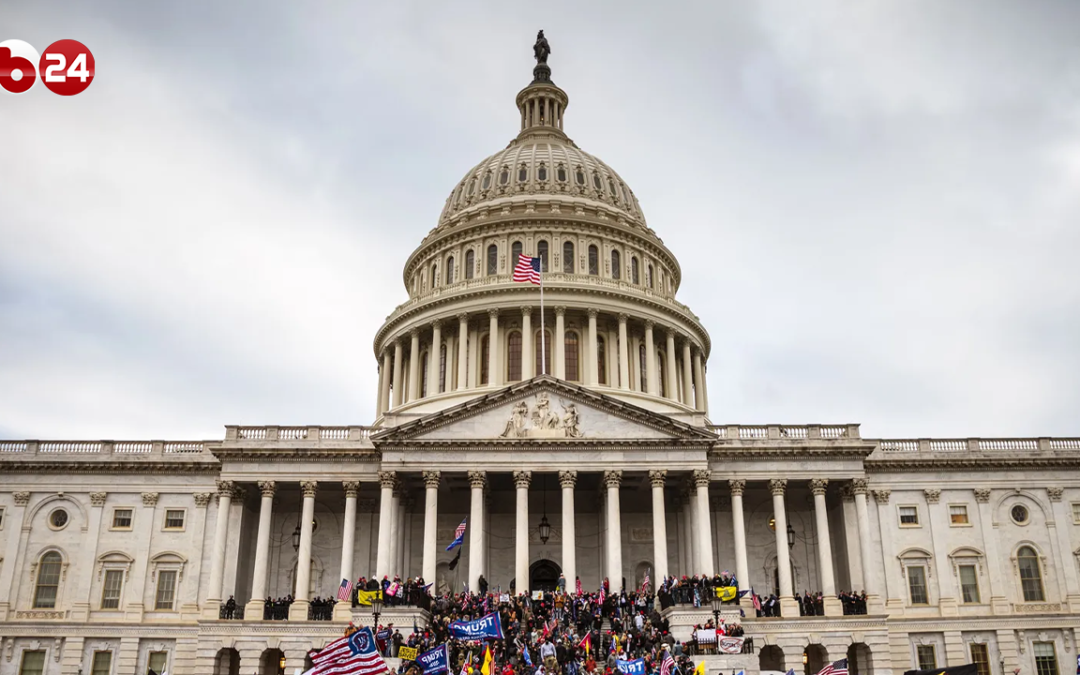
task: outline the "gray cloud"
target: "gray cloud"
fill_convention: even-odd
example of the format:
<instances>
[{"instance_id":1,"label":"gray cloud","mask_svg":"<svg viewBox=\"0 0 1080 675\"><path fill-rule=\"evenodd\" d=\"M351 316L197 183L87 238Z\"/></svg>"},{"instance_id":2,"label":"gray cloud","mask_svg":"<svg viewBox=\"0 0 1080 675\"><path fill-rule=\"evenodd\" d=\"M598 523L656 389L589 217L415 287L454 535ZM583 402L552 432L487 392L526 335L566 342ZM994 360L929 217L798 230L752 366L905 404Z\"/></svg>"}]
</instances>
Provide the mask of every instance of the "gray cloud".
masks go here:
<instances>
[{"instance_id":1,"label":"gray cloud","mask_svg":"<svg viewBox=\"0 0 1080 675\"><path fill-rule=\"evenodd\" d=\"M679 295L711 330L710 399L715 422L863 422L866 435L1076 435L1075 411L1080 403L1080 265L1080 48L1074 39L1080 6L1064 1L1033 3L750 3L547 3L545 13L501 3L94 3L8 3L0 8L0 25L40 48L61 37L81 38L96 52L99 76L85 94L65 100L39 89L0 105L0 382L0 433L8 437L219 437L224 423L365 423L373 416L376 372L370 341L385 316L405 298L400 265L435 221L449 190L471 165L505 145L517 128L512 96L528 82L531 38L543 26L552 41L554 78L571 96L566 129L577 142L615 167L636 191L651 225L680 258L685 278Z\"/></svg>"}]
</instances>

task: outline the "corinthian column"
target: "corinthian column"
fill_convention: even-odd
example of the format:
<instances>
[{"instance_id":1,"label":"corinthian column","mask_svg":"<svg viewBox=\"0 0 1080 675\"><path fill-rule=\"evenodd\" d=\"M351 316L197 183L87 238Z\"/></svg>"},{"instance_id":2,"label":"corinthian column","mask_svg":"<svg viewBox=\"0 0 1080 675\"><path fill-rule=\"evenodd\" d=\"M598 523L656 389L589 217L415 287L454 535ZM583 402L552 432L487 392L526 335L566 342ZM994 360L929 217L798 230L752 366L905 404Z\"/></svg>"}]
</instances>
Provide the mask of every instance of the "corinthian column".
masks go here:
<instances>
[{"instance_id":1,"label":"corinthian column","mask_svg":"<svg viewBox=\"0 0 1080 675\"><path fill-rule=\"evenodd\" d=\"M520 594L529 591L529 551L528 528L528 492L531 482L531 471L515 471L513 477L516 488L516 517L515 540L515 567L516 593Z\"/></svg>"},{"instance_id":2,"label":"corinthian column","mask_svg":"<svg viewBox=\"0 0 1080 675\"><path fill-rule=\"evenodd\" d=\"M424 471L423 476L426 490L425 501L424 540L422 566L422 573L425 583L431 583L435 580L437 573L437 529L438 491L441 475L439 471Z\"/></svg>"},{"instance_id":3,"label":"corinthian column","mask_svg":"<svg viewBox=\"0 0 1080 675\"><path fill-rule=\"evenodd\" d=\"M562 490L562 563L564 575L567 581L568 589L576 593L576 580L577 576L576 563L575 501L574 494L577 478L577 472L572 470L564 470L559 472L559 479Z\"/></svg>"},{"instance_id":4,"label":"corinthian column","mask_svg":"<svg viewBox=\"0 0 1080 675\"><path fill-rule=\"evenodd\" d=\"M457 376L457 390L461 391L467 389L468 375L468 315L465 313L461 313L456 316L459 322L459 333L457 343L458 353Z\"/></svg>"},{"instance_id":5,"label":"corinthian column","mask_svg":"<svg viewBox=\"0 0 1080 675\"><path fill-rule=\"evenodd\" d=\"M855 498L857 525L860 543L860 553L863 575L863 589L867 595L868 612L877 613L884 609L884 600L881 595L881 588L876 571L878 567L872 556L868 508L866 496L868 491L868 481L864 478L857 478L852 480L852 487ZM874 606L874 610L869 609Z\"/></svg>"},{"instance_id":6,"label":"corinthian column","mask_svg":"<svg viewBox=\"0 0 1080 675\"><path fill-rule=\"evenodd\" d=\"M318 483L313 481L301 482L303 501L301 519L301 533L298 554L298 562L294 600L289 610L289 619L293 621L308 619L308 612L310 587L312 535L313 529L314 500Z\"/></svg>"},{"instance_id":7,"label":"corinthian column","mask_svg":"<svg viewBox=\"0 0 1080 675\"><path fill-rule=\"evenodd\" d=\"M821 571L821 587L824 598L824 608L827 616L843 616L843 610L842 605L836 595L830 533L826 508L826 493L828 481L824 479L812 479L810 485L814 499L816 529L818 544L819 567Z\"/></svg>"},{"instance_id":8,"label":"corinthian column","mask_svg":"<svg viewBox=\"0 0 1080 675\"><path fill-rule=\"evenodd\" d=\"M699 412L706 413L707 409L704 391L704 372L700 352L695 352L693 356L694 382L694 399L695 407Z\"/></svg>"},{"instance_id":9,"label":"corinthian column","mask_svg":"<svg viewBox=\"0 0 1080 675\"><path fill-rule=\"evenodd\" d=\"M693 476L695 484L699 525L698 532L698 544L697 548L700 562L699 567L701 573L710 576L714 575L714 568L712 542L711 510L709 499L709 487L712 473L708 470L695 470Z\"/></svg>"},{"instance_id":10,"label":"corinthian column","mask_svg":"<svg viewBox=\"0 0 1080 675\"><path fill-rule=\"evenodd\" d=\"M207 606L203 615L217 620L222 597L222 587L225 553L227 544L229 513L232 497L235 491L235 485L233 481L218 480L217 484L218 494L218 505L216 514L215 533L208 584Z\"/></svg>"},{"instance_id":11,"label":"corinthian column","mask_svg":"<svg viewBox=\"0 0 1080 675\"><path fill-rule=\"evenodd\" d=\"M379 524L375 577L379 581L390 574L391 560L391 532L393 509L393 494L396 483L396 474L391 471L379 472L380 492L380 501Z\"/></svg>"},{"instance_id":12,"label":"corinthian column","mask_svg":"<svg viewBox=\"0 0 1080 675\"><path fill-rule=\"evenodd\" d=\"M612 592L621 592L623 588L622 578L621 519L619 491L623 473L619 470L604 471L603 478L607 491L607 574Z\"/></svg>"},{"instance_id":13,"label":"corinthian column","mask_svg":"<svg viewBox=\"0 0 1080 675\"><path fill-rule=\"evenodd\" d=\"M666 525L666 515L664 491L667 471L663 470L649 470L649 477L652 489L653 525L654 553L654 590L668 575L668 559Z\"/></svg>"},{"instance_id":14,"label":"corinthian column","mask_svg":"<svg viewBox=\"0 0 1080 675\"><path fill-rule=\"evenodd\" d=\"M798 606L793 596L790 557L787 539L787 528L786 511L784 497L787 483L787 479L773 479L768 483L773 497L775 541L777 552L778 575L780 588L781 613L785 617L798 616Z\"/></svg>"},{"instance_id":15,"label":"corinthian column","mask_svg":"<svg viewBox=\"0 0 1080 675\"><path fill-rule=\"evenodd\" d=\"M525 306L521 308L522 310L522 350L521 361L522 379L526 380L531 378L535 375L534 371L535 367L535 354L533 350L533 333L531 325L531 317L532 307Z\"/></svg>"},{"instance_id":16,"label":"corinthian column","mask_svg":"<svg viewBox=\"0 0 1080 675\"><path fill-rule=\"evenodd\" d=\"M379 410L379 415L386 413L390 408L390 388L392 377L392 356L388 348L384 349L380 377Z\"/></svg>"},{"instance_id":17,"label":"corinthian column","mask_svg":"<svg viewBox=\"0 0 1080 675\"><path fill-rule=\"evenodd\" d=\"M441 323L438 319L432 322L433 330L433 335L431 348L429 351L429 360L427 382L427 390L426 395L431 396L441 393L440 387L439 376L441 362L440 360L442 340L441 333Z\"/></svg>"},{"instance_id":18,"label":"corinthian column","mask_svg":"<svg viewBox=\"0 0 1080 675\"><path fill-rule=\"evenodd\" d=\"M342 485L345 492L345 506L342 541L342 552L339 579L354 580L353 564L355 543L357 498L360 486L360 481L343 481ZM336 604L334 608L334 619L348 621L351 617L351 602L345 601Z\"/></svg>"},{"instance_id":19,"label":"corinthian column","mask_svg":"<svg viewBox=\"0 0 1080 675\"><path fill-rule=\"evenodd\" d=\"M485 553L483 549L484 505L484 489L486 481L486 473L482 471L469 471L468 475L471 489L470 520L468 524L469 532L469 593L478 593L478 580L481 574Z\"/></svg>"},{"instance_id":20,"label":"corinthian column","mask_svg":"<svg viewBox=\"0 0 1080 675\"><path fill-rule=\"evenodd\" d=\"M747 481L740 479L731 479L729 483L731 495L733 526L733 541L735 552L736 578L739 582L740 588L745 588L749 583L749 578L744 515L743 510L743 495Z\"/></svg>"},{"instance_id":21,"label":"corinthian column","mask_svg":"<svg viewBox=\"0 0 1080 675\"><path fill-rule=\"evenodd\" d=\"M489 362L488 366L489 380L488 384L492 386L499 386L502 382L500 363L499 336L499 309L492 308L488 310L489 316Z\"/></svg>"},{"instance_id":22,"label":"corinthian column","mask_svg":"<svg viewBox=\"0 0 1080 675\"><path fill-rule=\"evenodd\" d=\"M645 325L646 365L647 393L654 395L659 395L660 386L657 378L656 355L654 340L653 322L646 320Z\"/></svg>"},{"instance_id":23,"label":"corinthian column","mask_svg":"<svg viewBox=\"0 0 1080 675\"><path fill-rule=\"evenodd\" d=\"M408 399L411 403L419 398L420 390L420 360L419 329L414 328L410 334L410 351L409 370Z\"/></svg>"},{"instance_id":24,"label":"corinthian column","mask_svg":"<svg viewBox=\"0 0 1080 675\"><path fill-rule=\"evenodd\" d=\"M618 316L618 334L619 346L618 344L619 385L620 389L627 390L630 388L629 381L629 349L627 331L627 325L628 315L621 312Z\"/></svg>"},{"instance_id":25,"label":"corinthian column","mask_svg":"<svg viewBox=\"0 0 1080 675\"><path fill-rule=\"evenodd\" d=\"M245 609L245 617L249 620L259 620L263 618L263 609L267 591L268 564L270 553L270 540L272 521L273 502L277 484L273 481L259 481L258 485L261 495L260 509L252 584L251 598Z\"/></svg>"},{"instance_id":26,"label":"corinthian column","mask_svg":"<svg viewBox=\"0 0 1080 675\"><path fill-rule=\"evenodd\" d=\"M589 346L586 357L586 365L585 369L586 377L586 383L591 386L598 386L598 351L597 320L598 310L594 308L588 308L588 344Z\"/></svg>"},{"instance_id":27,"label":"corinthian column","mask_svg":"<svg viewBox=\"0 0 1080 675\"><path fill-rule=\"evenodd\" d=\"M682 363L683 381L683 404L692 408L695 404L693 390L692 360L691 353L691 348L689 339L684 338L682 341L682 355L681 359Z\"/></svg>"},{"instance_id":28,"label":"corinthian column","mask_svg":"<svg viewBox=\"0 0 1080 675\"><path fill-rule=\"evenodd\" d=\"M666 356L665 383L666 395L669 400L675 401L679 401L679 394L677 384L677 371L675 349L676 349L674 332L670 329L666 331Z\"/></svg>"},{"instance_id":29,"label":"corinthian column","mask_svg":"<svg viewBox=\"0 0 1080 675\"><path fill-rule=\"evenodd\" d=\"M394 347L393 374L393 407L399 407L403 402L404 389L403 380L403 346L400 340L394 340Z\"/></svg>"},{"instance_id":30,"label":"corinthian column","mask_svg":"<svg viewBox=\"0 0 1080 675\"><path fill-rule=\"evenodd\" d=\"M553 358L555 363L552 371L555 377L561 379L565 379L565 307L557 306L554 310L556 318L556 322L555 333L553 339L554 343Z\"/></svg>"}]
</instances>

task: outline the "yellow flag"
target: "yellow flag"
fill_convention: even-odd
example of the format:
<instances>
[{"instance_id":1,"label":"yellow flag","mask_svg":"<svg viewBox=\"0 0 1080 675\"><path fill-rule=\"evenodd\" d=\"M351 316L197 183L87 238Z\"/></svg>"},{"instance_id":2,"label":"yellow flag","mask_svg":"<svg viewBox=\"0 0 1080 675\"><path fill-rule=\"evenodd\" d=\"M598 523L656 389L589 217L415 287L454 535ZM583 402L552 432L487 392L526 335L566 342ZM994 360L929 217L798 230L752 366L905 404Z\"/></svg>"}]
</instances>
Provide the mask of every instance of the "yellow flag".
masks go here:
<instances>
[{"instance_id":1,"label":"yellow flag","mask_svg":"<svg viewBox=\"0 0 1080 675\"><path fill-rule=\"evenodd\" d=\"M705 661L701 659L693 671L693 675L706 675Z\"/></svg>"},{"instance_id":2,"label":"yellow flag","mask_svg":"<svg viewBox=\"0 0 1080 675\"><path fill-rule=\"evenodd\" d=\"M493 667L493 660L490 645L487 645L485 648L483 664L481 668L482 675L492 675Z\"/></svg>"},{"instance_id":3,"label":"yellow flag","mask_svg":"<svg viewBox=\"0 0 1080 675\"><path fill-rule=\"evenodd\" d=\"M716 596L723 601L727 602L733 600L737 597L738 593L737 587L733 586L715 587Z\"/></svg>"},{"instance_id":4,"label":"yellow flag","mask_svg":"<svg viewBox=\"0 0 1080 675\"><path fill-rule=\"evenodd\" d=\"M382 590L369 591L363 590L357 590L357 601L359 605L370 606L373 599L382 597Z\"/></svg>"}]
</instances>

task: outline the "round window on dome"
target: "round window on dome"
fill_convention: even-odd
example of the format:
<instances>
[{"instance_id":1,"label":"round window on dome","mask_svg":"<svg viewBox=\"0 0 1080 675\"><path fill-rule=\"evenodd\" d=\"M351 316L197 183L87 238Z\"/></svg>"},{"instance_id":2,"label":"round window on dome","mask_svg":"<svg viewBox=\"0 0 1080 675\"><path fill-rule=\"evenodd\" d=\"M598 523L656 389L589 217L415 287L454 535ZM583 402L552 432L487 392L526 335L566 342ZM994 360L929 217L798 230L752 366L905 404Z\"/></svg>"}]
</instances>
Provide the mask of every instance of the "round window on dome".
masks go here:
<instances>
[{"instance_id":1,"label":"round window on dome","mask_svg":"<svg viewBox=\"0 0 1080 675\"><path fill-rule=\"evenodd\" d=\"M545 165L541 164L538 169L538 175L537 173L538 180L543 181L547 181L547 169Z\"/></svg>"},{"instance_id":2,"label":"round window on dome","mask_svg":"<svg viewBox=\"0 0 1080 675\"><path fill-rule=\"evenodd\" d=\"M69 521L69 516L66 510L62 509L56 509L49 514L49 522L51 528L59 530L65 527Z\"/></svg>"},{"instance_id":3,"label":"round window on dome","mask_svg":"<svg viewBox=\"0 0 1080 675\"><path fill-rule=\"evenodd\" d=\"M1010 515L1013 521L1018 524L1023 525L1027 523L1030 517L1027 507L1021 504L1015 504L1010 510Z\"/></svg>"},{"instance_id":4,"label":"round window on dome","mask_svg":"<svg viewBox=\"0 0 1080 675\"><path fill-rule=\"evenodd\" d=\"M566 169L562 165L558 165L556 172L556 177L559 182L565 182L567 179Z\"/></svg>"},{"instance_id":5,"label":"round window on dome","mask_svg":"<svg viewBox=\"0 0 1080 675\"><path fill-rule=\"evenodd\" d=\"M507 167L503 167L499 177L499 185L507 185L509 181L510 172Z\"/></svg>"}]
</instances>

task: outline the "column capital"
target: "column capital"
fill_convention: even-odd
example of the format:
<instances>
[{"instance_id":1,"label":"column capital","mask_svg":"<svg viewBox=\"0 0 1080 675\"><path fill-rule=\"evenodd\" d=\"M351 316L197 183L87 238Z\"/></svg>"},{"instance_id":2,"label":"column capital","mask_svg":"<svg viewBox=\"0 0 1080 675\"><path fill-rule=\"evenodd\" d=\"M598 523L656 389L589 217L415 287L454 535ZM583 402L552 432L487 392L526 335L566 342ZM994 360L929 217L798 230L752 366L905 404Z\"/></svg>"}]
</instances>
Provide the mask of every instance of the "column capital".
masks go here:
<instances>
[{"instance_id":1,"label":"column capital","mask_svg":"<svg viewBox=\"0 0 1080 675\"><path fill-rule=\"evenodd\" d=\"M29 501L31 493L27 491L19 491L13 493L14 501L16 506L26 506Z\"/></svg>"},{"instance_id":2,"label":"column capital","mask_svg":"<svg viewBox=\"0 0 1080 675\"><path fill-rule=\"evenodd\" d=\"M437 488L440 486L441 478L441 472L434 470L428 470L423 472L423 478L426 488Z\"/></svg>"},{"instance_id":3,"label":"column capital","mask_svg":"<svg viewBox=\"0 0 1080 675\"><path fill-rule=\"evenodd\" d=\"M554 313L557 317L565 315L566 310L566 306L555 306L554 309Z\"/></svg>"},{"instance_id":4,"label":"column capital","mask_svg":"<svg viewBox=\"0 0 1080 675\"><path fill-rule=\"evenodd\" d=\"M627 323L629 317L627 313L619 313L617 316L619 324L623 325Z\"/></svg>"},{"instance_id":5,"label":"column capital","mask_svg":"<svg viewBox=\"0 0 1080 675\"><path fill-rule=\"evenodd\" d=\"M89 494L90 499L92 507L103 507L105 503L107 496L107 492L93 492Z\"/></svg>"},{"instance_id":6,"label":"column capital","mask_svg":"<svg viewBox=\"0 0 1080 675\"><path fill-rule=\"evenodd\" d=\"M467 323L469 319L469 314L465 312L462 312L455 315L459 323Z\"/></svg>"},{"instance_id":7,"label":"column capital","mask_svg":"<svg viewBox=\"0 0 1080 675\"><path fill-rule=\"evenodd\" d=\"M1051 486L1046 488L1049 498L1051 502L1060 502L1062 498L1063 492L1063 488L1059 486Z\"/></svg>"},{"instance_id":8,"label":"column capital","mask_svg":"<svg viewBox=\"0 0 1080 675\"><path fill-rule=\"evenodd\" d=\"M155 492L146 492L141 494L142 502L144 506L151 507L155 506L158 502L159 498L159 493Z\"/></svg>"},{"instance_id":9,"label":"column capital","mask_svg":"<svg viewBox=\"0 0 1080 675\"><path fill-rule=\"evenodd\" d=\"M890 499L891 494L891 490L887 489L880 489L876 490L872 490L872 494L875 500L879 504L888 504Z\"/></svg>"},{"instance_id":10,"label":"column capital","mask_svg":"<svg viewBox=\"0 0 1080 675\"><path fill-rule=\"evenodd\" d=\"M728 481L732 496L742 496L744 493L746 485L746 480L742 479L731 479Z\"/></svg>"},{"instance_id":11,"label":"column capital","mask_svg":"<svg viewBox=\"0 0 1080 675\"><path fill-rule=\"evenodd\" d=\"M225 480L216 480L217 494L219 497L223 497L227 496L231 499L235 490L235 484L233 481Z\"/></svg>"},{"instance_id":12,"label":"column capital","mask_svg":"<svg viewBox=\"0 0 1080 675\"><path fill-rule=\"evenodd\" d=\"M658 487L662 488L665 486L667 471L665 470L650 470L648 475L652 487Z\"/></svg>"},{"instance_id":13,"label":"column capital","mask_svg":"<svg viewBox=\"0 0 1080 675\"><path fill-rule=\"evenodd\" d=\"M621 486L622 478L622 470L608 470L603 473L603 479L604 485L608 488L618 488Z\"/></svg>"},{"instance_id":14,"label":"column capital","mask_svg":"<svg viewBox=\"0 0 1080 675\"><path fill-rule=\"evenodd\" d=\"M318 482L314 481L302 481L300 484L302 492L304 498L314 498L318 487Z\"/></svg>"},{"instance_id":15,"label":"column capital","mask_svg":"<svg viewBox=\"0 0 1080 675\"><path fill-rule=\"evenodd\" d=\"M854 495L862 494L864 495L868 493L868 479L864 478L854 478L851 482L851 488Z\"/></svg>"},{"instance_id":16,"label":"column capital","mask_svg":"<svg viewBox=\"0 0 1080 675\"><path fill-rule=\"evenodd\" d=\"M786 490L787 479L771 479L769 482L769 486L772 496L783 496Z\"/></svg>"},{"instance_id":17,"label":"column capital","mask_svg":"<svg viewBox=\"0 0 1080 675\"><path fill-rule=\"evenodd\" d=\"M396 482L396 473L392 471L380 471L378 475L379 479L380 487L384 489L394 489Z\"/></svg>"},{"instance_id":18,"label":"column capital","mask_svg":"<svg viewBox=\"0 0 1080 675\"><path fill-rule=\"evenodd\" d=\"M594 307L591 307L587 309L587 313L589 318L595 318L599 315L599 310Z\"/></svg>"},{"instance_id":19,"label":"column capital","mask_svg":"<svg viewBox=\"0 0 1080 675\"><path fill-rule=\"evenodd\" d=\"M644 327L646 331L652 331L655 325L655 324L652 320L646 319L644 322Z\"/></svg>"},{"instance_id":20,"label":"column capital","mask_svg":"<svg viewBox=\"0 0 1080 675\"><path fill-rule=\"evenodd\" d=\"M431 321L431 325L433 329L436 329L441 330L442 322L442 318L438 318Z\"/></svg>"},{"instance_id":21,"label":"column capital","mask_svg":"<svg viewBox=\"0 0 1080 675\"><path fill-rule=\"evenodd\" d=\"M521 306L522 317L527 317L531 316L533 309L531 306Z\"/></svg>"},{"instance_id":22,"label":"column capital","mask_svg":"<svg viewBox=\"0 0 1080 675\"><path fill-rule=\"evenodd\" d=\"M274 497L276 490L276 481L259 481L258 486L262 497Z\"/></svg>"},{"instance_id":23,"label":"column capital","mask_svg":"<svg viewBox=\"0 0 1080 675\"><path fill-rule=\"evenodd\" d=\"M707 469L700 469L693 472L693 481L696 487L700 488L703 487L708 487L711 481L711 471Z\"/></svg>"},{"instance_id":24,"label":"column capital","mask_svg":"<svg viewBox=\"0 0 1080 675\"><path fill-rule=\"evenodd\" d=\"M808 482L813 495L825 495L827 490L828 483L828 479L812 479Z\"/></svg>"},{"instance_id":25,"label":"column capital","mask_svg":"<svg viewBox=\"0 0 1080 675\"><path fill-rule=\"evenodd\" d=\"M486 482L486 472L481 470L473 470L468 472L468 477L471 488L477 488L484 489Z\"/></svg>"},{"instance_id":26,"label":"column capital","mask_svg":"<svg viewBox=\"0 0 1080 675\"><path fill-rule=\"evenodd\" d=\"M208 505L214 493L194 493L193 497L197 508L206 508Z\"/></svg>"},{"instance_id":27,"label":"column capital","mask_svg":"<svg viewBox=\"0 0 1080 675\"><path fill-rule=\"evenodd\" d=\"M414 340L418 340L420 333L420 327L412 327L408 332L410 338Z\"/></svg>"},{"instance_id":28,"label":"column capital","mask_svg":"<svg viewBox=\"0 0 1080 675\"><path fill-rule=\"evenodd\" d=\"M344 489L346 498L356 498L358 495L360 487L360 481L343 481L342 485Z\"/></svg>"},{"instance_id":29,"label":"column capital","mask_svg":"<svg viewBox=\"0 0 1080 675\"><path fill-rule=\"evenodd\" d=\"M532 473L529 471L520 470L513 473L513 478L516 488L521 489L528 489L530 486Z\"/></svg>"},{"instance_id":30,"label":"column capital","mask_svg":"<svg viewBox=\"0 0 1080 675\"><path fill-rule=\"evenodd\" d=\"M926 499L929 504L936 504L940 502L941 490L934 488L924 489L924 494Z\"/></svg>"},{"instance_id":31,"label":"column capital","mask_svg":"<svg viewBox=\"0 0 1080 675\"><path fill-rule=\"evenodd\" d=\"M490 318L497 318L500 313L500 308L488 308L487 312Z\"/></svg>"},{"instance_id":32,"label":"column capital","mask_svg":"<svg viewBox=\"0 0 1080 675\"><path fill-rule=\"evenodd\" d=\"M578 477L577 471L573 470L561 470L559 473L559 481L562 488L575 488Z\"/></svg>"},{"instance_id":33,"label":"column capital","mask_svg":"<svg viewBox=\"0 0 1080 675\"><path fill-rule=\"evenodd\" d=\"M975 488L974 491L974 495L977 503L988 503L990 499L991 493L991 488Z\"/></svg>"}]
</instances>

